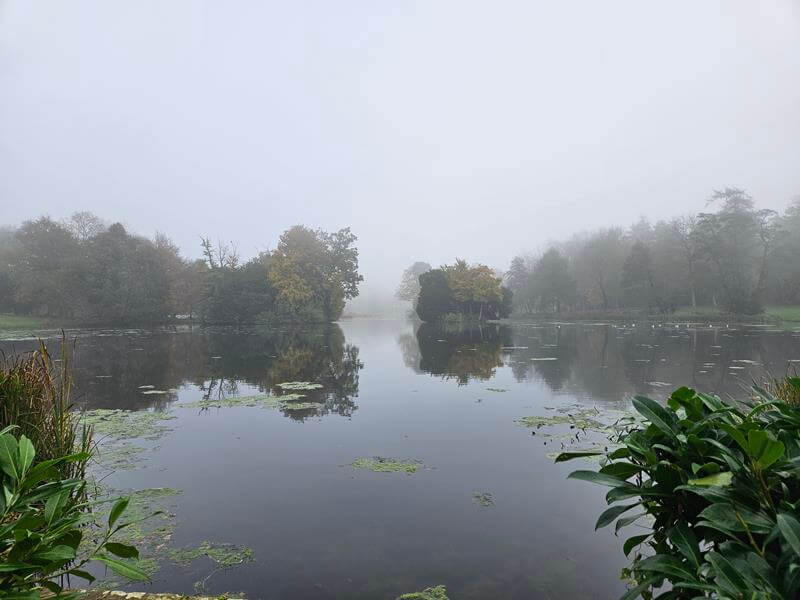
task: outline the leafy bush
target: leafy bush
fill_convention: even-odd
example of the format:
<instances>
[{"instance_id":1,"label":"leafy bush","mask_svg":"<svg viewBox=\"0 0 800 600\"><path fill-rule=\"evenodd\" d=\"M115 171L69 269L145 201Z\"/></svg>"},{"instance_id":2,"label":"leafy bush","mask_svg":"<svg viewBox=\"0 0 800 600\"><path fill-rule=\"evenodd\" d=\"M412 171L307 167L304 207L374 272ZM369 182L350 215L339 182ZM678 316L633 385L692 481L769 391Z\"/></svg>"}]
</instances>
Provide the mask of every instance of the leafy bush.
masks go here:
<instances>
[{"instance_id":1,"label":"leafy bush","mask_svg":"<svg viewBox=\"0 0 800 600\"><path fill-rule=\"evenodd\" d=\"M88 457L84 452L34 463L36 452L33 444L24 434L17 438L9 433L14 427L7 427L0 432L0 515L0 598L38 600L43 589L55 594L62 594L62 585L66 577L74 576L91 582L95 579L82 568L91 561L98 561L124 577L135 580L147 580L148 576L135 565L139 553L135 547L111 541L114 534L133 523L127 522L117 524L128 506L128 498L119 499L114 504L102 532L95 541L84 535L93 524L89 505L78 500L83 497L84 480L79 478L61 479L60 474L64 464L85 462ZM88 551L79 550L84 537L90 543Z\"/></svg>"},{"instance_id":2,"label":"leafy bush","mask_svg":"<svg viewBox=\"0 0 800 600\"><path fill-rule=\"evenodd\" d=\"M634 397L633 406L646 423L629 423L614 436L620 447L605 454L600 471L578 470L569 476L611 487L605 498L611 507L599 516L597 529L615 523L616 532L635 523L651 527L649 532L629 537L622 546L627 557L633 553L632 565L624 571L634 585L622 598L651 598L668 582L672 587L656 597L660 599L717 598L800 598L800 411L756 386L753 399L735 405L682 386L671 395L666 407L646 397ZM558 455L557 462L599 453L575 452Z\"/></svg>"}]
</instances>

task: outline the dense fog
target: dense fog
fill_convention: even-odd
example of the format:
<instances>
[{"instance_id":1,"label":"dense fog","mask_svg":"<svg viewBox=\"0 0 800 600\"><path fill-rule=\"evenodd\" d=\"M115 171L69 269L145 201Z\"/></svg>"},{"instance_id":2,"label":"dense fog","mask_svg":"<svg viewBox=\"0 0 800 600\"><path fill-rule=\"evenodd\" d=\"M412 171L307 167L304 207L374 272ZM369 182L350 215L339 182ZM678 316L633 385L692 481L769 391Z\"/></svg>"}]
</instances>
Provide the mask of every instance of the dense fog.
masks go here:
<instances>
[{"instance_id":1,"label":"dense fog","mask_svg":"<svg viewBox=\"0 0 800 600\"><path fill-rule=\"evenodd\" d=\"M358 237L364 307L390 298L404 268L420 259L435 266L461 258L505 271L515 255L546 251L548 243L601 227L628 227L644 216L653 222L704 211L713 190L737 187L751 194L756 207L782 211L799 191L800 9L795 1L772 2L564 3L508 2L498 6L472 2L334 3L214 3L0 2L0 223L16 227L45 213L58 221L85 210L149 238L162 231L188 260L203 257L200 236L235 244L244 259L276 247L281 232L298 223L332 232L349 226Z\"/></svg>"}]
</instances>

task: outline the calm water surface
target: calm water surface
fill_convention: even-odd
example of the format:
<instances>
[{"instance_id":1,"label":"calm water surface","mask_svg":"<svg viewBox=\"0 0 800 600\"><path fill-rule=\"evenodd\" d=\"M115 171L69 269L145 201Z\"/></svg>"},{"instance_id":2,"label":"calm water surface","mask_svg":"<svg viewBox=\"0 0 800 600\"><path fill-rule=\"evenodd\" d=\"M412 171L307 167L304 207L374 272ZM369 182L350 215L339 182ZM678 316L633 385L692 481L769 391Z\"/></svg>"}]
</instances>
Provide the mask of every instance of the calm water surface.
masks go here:
<instances>
[{"instance_id":1,"label":"calm water surface","mask_svg":"<svg viewBox=\"0 0 800 600\"><path fill-rule=\"evenodd\" d=\"M214 574L206 583L206 593L241 592L254 599L382 599L444 583L452 599L611 598L620 594L621 540L608 530L592 531L604 504L604 489L564 478L574 465L554 465L549 455L561 445L515 423L515 419L565 406L628 408L630 395L641 393L660 399L682 384L723 395L739 395L751 379L784 372L800 359L800 334L753 327L705 327L524 324L464 330L419 326L406 321L352 320L334 326L271 332L192 329L69 332L76 337L77 398L81 407L168 411L170 431L154 442L141 442L147 449L138 468L116 471L103 481L117 490L168 487L183 491L169 501L176 520L170 547L196 546L206 540L251 547L256 561ZM180 405L206 399L279 392L279 382L314 381L324 387L306 393L320 408L291 411L253 407L193 408ZM153 579L152 590L192 593L194 583L214 570L208 563L182 567L166 560ZM427 466L413 475L356 470L348 466L355 458L373 456L418 459ZM31 349L34 341L21 339L0 341L2 351ZM474 501L474 492L491 492L496 505L487 508ZM143 395L142 385L170 393Z\"/></svg>"}]
</instances>

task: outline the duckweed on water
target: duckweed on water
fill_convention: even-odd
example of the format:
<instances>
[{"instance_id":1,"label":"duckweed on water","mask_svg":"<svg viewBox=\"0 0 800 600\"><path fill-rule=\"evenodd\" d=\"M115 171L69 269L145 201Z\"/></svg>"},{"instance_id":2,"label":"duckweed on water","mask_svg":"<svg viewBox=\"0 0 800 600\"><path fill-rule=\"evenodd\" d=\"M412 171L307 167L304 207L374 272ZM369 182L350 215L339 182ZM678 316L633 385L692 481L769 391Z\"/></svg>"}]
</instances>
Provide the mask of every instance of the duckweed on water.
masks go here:
<instances>
[{"instance_id":1,"label":"duckweed on water","mask_svg":"<svg viewBox=\"0 0 800 600\"><path fill-rule=\"evenodd\" d=\"M500 393L505 392L509 391L508 390L501 388L487 388L486 387L487 391Z\"/></svg>"},{"instance_id":2,"label":"duckweed on water","mask_svg":"<svg viewBox=\"0 0 800 600\"><path fill-rule=\"evenodd\" d=\"M415 473L424 466L421 461L415 460L401 460L376 456L368 458L362 457L356 459L350 464L353 468L369 470L375 472L402 472L410 475Z\"/></svg>"},{"instance_id":3,"label":"duckweed on water","mask_svg":"<svg viewBox=\"0 0 800 600\"><path fill-rule=\"evenodd\" d=\"M427 588L419 592L408 593L400 596L395 600L450 600L446 594L446 588L442 585L438 585L438 586Z\"/></svg>"},{"instance_id":4,"label":"duckweed on water","mask_svg":"<svg viewBox=\"0 0 800 600\"><path fill-rule=\"evenodd\" d=\"M493 494L490 492L472 492L473 499L479 506L487 508L495 505Z\"/></svg>"}]
</instances>

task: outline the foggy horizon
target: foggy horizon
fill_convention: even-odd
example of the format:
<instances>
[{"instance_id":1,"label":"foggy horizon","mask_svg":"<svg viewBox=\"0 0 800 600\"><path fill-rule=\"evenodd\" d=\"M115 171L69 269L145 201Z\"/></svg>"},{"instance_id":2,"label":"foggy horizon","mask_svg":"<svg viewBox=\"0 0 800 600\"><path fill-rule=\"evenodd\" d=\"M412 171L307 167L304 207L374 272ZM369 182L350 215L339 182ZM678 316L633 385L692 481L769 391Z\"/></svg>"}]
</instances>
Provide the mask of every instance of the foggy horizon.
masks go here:
<instances>
[{"instance_id":1,"label":"foggy horizon","mask_svg":"<svg viewBox=\"0 0 800 600\"><path fill-rule=\"evenodd\" d=\"M329 230L350 226L358 237L364 297L393 290L403 269L416 259L439 265L460 257L505 270L514 254L542 249L547 242L601 227L628 226L643 216L653 221L702 211L712 190L736 185L752 194L757 206L782 210L800 191L800 118L800 5L789 0L761 5L744 2L643 6L635 3L562 5L510 3L490 9L477 3L319 4L290 7L241 2L234 10L215 4L0 3L0 165L1 225L16 225L45 213L59 220L83 209L147 237L163 231L188 258L200 257L200 235L235 243L244 257L274 247L282 231L297 223Z\"/></svg>"}]
</instances>

